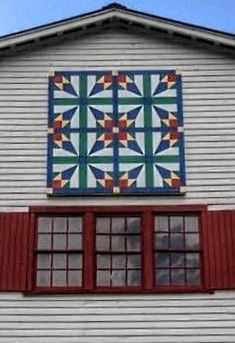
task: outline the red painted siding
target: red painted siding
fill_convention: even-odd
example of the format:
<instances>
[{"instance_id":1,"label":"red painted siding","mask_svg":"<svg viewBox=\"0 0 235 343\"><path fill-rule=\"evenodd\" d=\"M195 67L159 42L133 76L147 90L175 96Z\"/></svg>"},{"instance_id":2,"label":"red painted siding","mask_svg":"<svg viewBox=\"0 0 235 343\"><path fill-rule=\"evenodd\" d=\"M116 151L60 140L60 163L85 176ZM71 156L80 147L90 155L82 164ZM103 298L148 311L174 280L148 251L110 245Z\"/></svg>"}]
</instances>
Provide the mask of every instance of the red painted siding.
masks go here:
<instances>
[{"instance_id":1,"label":"red painted siding","mask_svg":"<svg viewBox=\"0 0 235 343\"><path fill-rule=\"evenodd\" d=\"M214 290L219 289L235 289L235 211L212 211L204 214L203 217L203 247L204 255L205 277L205 282L206 288Z\"/></svg>"},{"instance_id":2,"label":"red painted siding","mask_svg":"<svg viewBox=\"0 0 235 343\"><path fill-rule=\"evenodd\" d=\"M30 253L32 249L32 230L30 230L32 217L27 213L1 213L0 218L0 291L24 291L30 288L28 273L30 272Z\"/></svg>"}]
</instances>

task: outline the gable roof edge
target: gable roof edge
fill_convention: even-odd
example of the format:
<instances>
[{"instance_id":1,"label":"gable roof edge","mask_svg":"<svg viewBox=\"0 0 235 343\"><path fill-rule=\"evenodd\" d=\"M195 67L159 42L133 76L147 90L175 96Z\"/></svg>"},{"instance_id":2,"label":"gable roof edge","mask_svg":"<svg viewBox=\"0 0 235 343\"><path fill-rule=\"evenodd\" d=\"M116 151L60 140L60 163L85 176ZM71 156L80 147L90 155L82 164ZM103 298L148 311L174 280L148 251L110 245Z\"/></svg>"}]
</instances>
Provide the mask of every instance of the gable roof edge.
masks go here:
<instances>
[{"instance_id":1,"label":"gable roof edge","mask_svg":"<svg viewBox=\"0 0 235 343\"><path fill-rule=\"evenodd\" d=\"M165 18L159 17L129 9L123 6L119 6L107 6L100 10L92 12L68 19L16 33L11 35L0 37L0 50L19 45L27 44L27 42L40 41L41 38L65 34L70 31L81 30L85 30L93 26L97 26L101 25L106 21L110 21L115 20L125 22L130 25L137 25L140 27L153 29L170 34L174 34L193 39L215 44L216 45L223 45L234 48L235 46L235 35L230 34L184 23Z\"/></svg>"}]
</instances>

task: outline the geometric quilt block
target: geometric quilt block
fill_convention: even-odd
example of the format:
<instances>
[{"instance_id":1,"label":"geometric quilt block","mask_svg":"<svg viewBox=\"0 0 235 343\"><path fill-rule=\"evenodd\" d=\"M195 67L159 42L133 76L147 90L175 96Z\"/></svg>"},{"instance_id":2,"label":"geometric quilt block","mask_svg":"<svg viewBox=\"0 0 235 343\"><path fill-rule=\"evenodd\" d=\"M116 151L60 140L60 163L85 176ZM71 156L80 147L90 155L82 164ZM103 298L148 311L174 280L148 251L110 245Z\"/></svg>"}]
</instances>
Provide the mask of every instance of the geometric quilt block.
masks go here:
<instances>
[{"instance_id":1,"label":"geometric quilt block","mask_svg":"<svg viewBox=\"0 0 235 343\"><path fill-rule=\"evenodd\" d=\"M185 192L184 142L182 103L181 76L173 70L137 71L115 71L54 72L49 78L49 107L48 130L48 176L47 181L48 191L51 195L116 194L179 194Z\"/></svg>"}]
</instances>

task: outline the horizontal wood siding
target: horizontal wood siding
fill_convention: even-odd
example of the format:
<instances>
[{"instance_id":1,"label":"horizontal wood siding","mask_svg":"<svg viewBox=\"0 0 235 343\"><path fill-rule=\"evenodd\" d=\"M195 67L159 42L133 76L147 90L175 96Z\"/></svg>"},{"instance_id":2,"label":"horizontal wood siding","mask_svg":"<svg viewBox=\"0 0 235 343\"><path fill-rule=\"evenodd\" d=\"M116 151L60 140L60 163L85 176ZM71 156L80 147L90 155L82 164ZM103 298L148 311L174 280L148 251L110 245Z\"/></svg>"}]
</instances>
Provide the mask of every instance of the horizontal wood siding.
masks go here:
<instances>
[{"instance_id":1,"label":"horizontal wood siding","mask_svg":"<svg viewBox=\"0 0 235 343\"><path fill-rule=\"evenodd\" d=\"M47 91L47 75L50 70L60 70L129 69L178 69L182 71L185 127L187 194L181 197L145 197L103 198L102 203L108 205L127 204L131 205L146 204L208 204L211 209L235 208L235 57L212 47L208 48L195 42L190 43L159 35L154 36L114 30L108 30L104 32L96 33L54 44L0 59L0 191L0 207L1 211L26 210L29 205L93 205L100 204L100 199L85 197L48 199L46 195L47 107L48 98Z\"/></svg>"},{"instance_id":2,"label":"horizontal wood siding","mask_svg":"<svg viewBox=\"0 0 235 343\"><path fill-rule=\"evenodd\" d=\"M86 343L190 343L235 343L235 292L229 292L217 292L213 294L173 295L117 296L59 296L29 297L18 294L0 293L0 343L73 343L77 342Z\"/></svg>"}]
</instances>

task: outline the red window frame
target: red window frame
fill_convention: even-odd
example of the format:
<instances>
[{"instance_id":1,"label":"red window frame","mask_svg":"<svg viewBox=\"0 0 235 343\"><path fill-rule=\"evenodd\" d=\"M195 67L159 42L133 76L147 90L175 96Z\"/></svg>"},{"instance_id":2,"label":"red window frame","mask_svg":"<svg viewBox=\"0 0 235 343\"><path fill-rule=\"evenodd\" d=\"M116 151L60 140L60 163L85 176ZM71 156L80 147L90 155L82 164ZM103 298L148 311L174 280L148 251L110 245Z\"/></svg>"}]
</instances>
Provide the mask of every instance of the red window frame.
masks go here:
<instances>
[{"instance_id":1,"label":"red window frame","mask_svg":"<svg viewBox=\"0 0 235 343\"><path fill-rule=\"evenodd\" d=\"M82 287L37 287L35 269L36 264L35 253L33 259L32 276L33 274L32 293L138 293L179 292L205 292L204 279L204 268L203 239L201 232L201 220L203 213L207 210L206 206L195 205L197 206L134 206L113 206L85 207L31 207L29 211L35 214L35 243L37 234L37 218L41 216L82 216L83 220L83 251L83 265L84 271ZM96 267L95 226L96 217L105 216L110 216L110 212L112 216L141 216L142 238L141 248L142 260L142 281L141 286L109 287L96 287ZM201 281L200 285L178 285L162 286L156 285L154 272L155 268L154 259L154 248L153 244L154 238L154 220L155 216L163 214L168 215L197 215L199 219L200 241L200 247L198 250L200 253L200 265Z\"/></svg>"}]
</instances>

